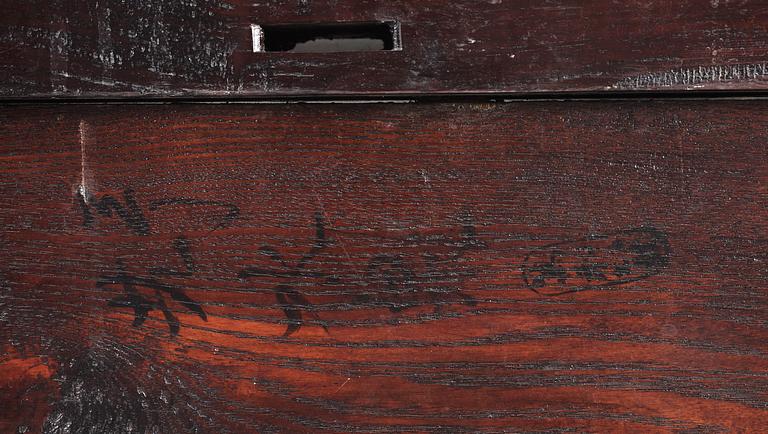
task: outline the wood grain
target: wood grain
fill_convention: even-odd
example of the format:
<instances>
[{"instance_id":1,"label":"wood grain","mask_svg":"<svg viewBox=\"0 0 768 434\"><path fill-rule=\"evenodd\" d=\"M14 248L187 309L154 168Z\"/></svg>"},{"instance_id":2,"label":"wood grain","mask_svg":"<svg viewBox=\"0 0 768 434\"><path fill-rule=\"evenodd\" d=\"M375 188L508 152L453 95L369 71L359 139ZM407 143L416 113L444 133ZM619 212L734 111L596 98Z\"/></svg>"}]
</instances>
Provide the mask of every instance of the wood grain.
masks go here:
<instances>
[{"instance_id":1,"label":"wood grain","mask_svg":"<svg viewBox=\"0 0 768 434\"><path fill-rule=\"evenodd\" d=\"M0 287L0 432L540 432L585 431L667 432L764 431L767 412L766 195L768 123L764 101L617 101L564 103L173 106L24 106L0 108Z\"/></svg>"},{"instance_id":2,"label":"wood grain","mask_svg":"<svg viewBox=\"0 0 768 434\"><path fill-rule=\"evenodd\" d=\"M21 2L3 0L0 28L0 98L125 98L148 97L241 98L320 95L412 95L465 93L500 94L567 92L610 92L718 89L751 90L766 89L768 46L768 1L699 0L682 2L661 1L557 0L550 1L400 0L379 1L339 0L264 1L218 0L126 2L122 1L32 0ZM403 51L343 53L252 53L251 25L380 21L397 20L402 26Z\"/></svg>"}]
</instances>

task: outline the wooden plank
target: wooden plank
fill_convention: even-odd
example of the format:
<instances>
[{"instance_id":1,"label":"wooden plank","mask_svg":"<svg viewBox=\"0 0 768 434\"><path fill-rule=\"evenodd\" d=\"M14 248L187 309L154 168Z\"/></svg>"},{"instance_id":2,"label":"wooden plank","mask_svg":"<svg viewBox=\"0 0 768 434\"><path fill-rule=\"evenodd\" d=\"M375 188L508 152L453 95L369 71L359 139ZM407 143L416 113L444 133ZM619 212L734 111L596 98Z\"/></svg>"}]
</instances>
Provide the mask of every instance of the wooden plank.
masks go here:
<instances>
[{"instance_id":1,"label":"wooden plank","mask_svg":"<svg viewBox=\"0 0 768 434\"><path fill-rule=\"evenodd\" d=\"M0 272L3 277L0 298L0 431L101 432L481 432L555 430L665 432L676 430L757 432L765 427L768 384L766 237L768 116L763 101L592 102L582 103L172 106L83 106L7 107L0 110Z\"/></svg>"},{"instance_id":2,"label":"wooden plank","mask_svg":"<svg viewBox=\"0 0 768 434\"><path fill-rule=\"evenodd\" d=\"M199 0L191 2L144 1L139 3L119 1L32 0L24 2L5 1L0 22L0 98L234 97L269 97L299 95L395 95L460 93L615 92L654 90L693 90L704 89L753 90L766 89L766 59L768 55L768 1L735 2L719 0L700 0L683 2L590 0L517 1L499 0L414 1L302 0L253 2L240 0ZM252 25L355 22L394 21L400 23L402 50L340 53L253 52Z\"/></svg>"}]
</instances>

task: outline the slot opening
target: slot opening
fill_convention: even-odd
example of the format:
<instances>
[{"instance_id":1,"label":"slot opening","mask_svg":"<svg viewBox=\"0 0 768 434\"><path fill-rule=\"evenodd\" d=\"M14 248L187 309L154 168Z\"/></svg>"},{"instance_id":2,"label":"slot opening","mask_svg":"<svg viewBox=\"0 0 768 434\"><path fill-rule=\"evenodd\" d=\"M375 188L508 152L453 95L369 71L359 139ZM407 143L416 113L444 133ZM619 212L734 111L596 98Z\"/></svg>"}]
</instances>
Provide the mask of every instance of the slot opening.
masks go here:
<instances>
[{"instance_id":1,"label":"slot opening","mask_svg":"<svg viewBox=\"0 0 768 434\"><path fill-rule=\"evenodd\" d=\"M402 49L400 38L400 28L399 23L392 21L383 22L337 23L267 25L252 25L253 52L329 53L334 52L387 51L398 51Z\"/></svg>"}]
</instances>

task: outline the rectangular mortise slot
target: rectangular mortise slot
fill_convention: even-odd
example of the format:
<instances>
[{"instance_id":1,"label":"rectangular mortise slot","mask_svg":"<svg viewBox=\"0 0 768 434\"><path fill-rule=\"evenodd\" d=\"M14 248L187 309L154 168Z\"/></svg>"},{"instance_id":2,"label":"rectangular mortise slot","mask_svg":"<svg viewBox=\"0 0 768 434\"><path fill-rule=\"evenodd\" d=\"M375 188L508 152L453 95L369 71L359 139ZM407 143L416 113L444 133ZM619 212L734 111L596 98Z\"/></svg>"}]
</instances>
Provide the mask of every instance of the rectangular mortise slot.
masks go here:
<instances>
[{"instance_id":1,"label":"rectangular mortise slot","mask_svg":"<svg viewBox=\"0 0 768 434\"><path fill-rule=\"evenodd\" d=\"M251 25L254 52L279 52L312 53L375 51L394 51L401 50L399 23L391 21L383 22L345 23L292 24L284 25Z\"/></svg>"}]
</instances>

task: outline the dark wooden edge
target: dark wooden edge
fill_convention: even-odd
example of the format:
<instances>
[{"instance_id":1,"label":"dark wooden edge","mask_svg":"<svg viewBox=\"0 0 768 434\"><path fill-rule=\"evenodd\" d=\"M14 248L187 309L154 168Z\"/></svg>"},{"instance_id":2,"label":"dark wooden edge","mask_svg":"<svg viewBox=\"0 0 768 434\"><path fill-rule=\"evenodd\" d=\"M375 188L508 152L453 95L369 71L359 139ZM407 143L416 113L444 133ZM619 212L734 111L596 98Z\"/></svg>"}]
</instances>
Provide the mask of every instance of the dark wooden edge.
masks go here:
<instances>
[{"instance_id":1,"label":"dark wooden edge","mask_svg":"<svg viewBox=\"0 0 768 434\"><path fill-rule=\"evenodd\" d=\"M642 92L696 92L704 90L761 91L768 87L768 6L762 1L738 4L715 0L670 3L665 1L628 1L618 4L606 0L549 2L492 0L422 1L286 1L260 2L204 0L191 4L153 0L136 4L110 0L95 3L78 0L34 1L8 5L0 19L0 96L1 100L61 98L74 99L197 98L201 99L311 97L408 97L414 95L509 95L513 96ZM403 51L339 53L252 53L251 24L397 21L401 27Z\"/></svg>"}]
</instances>

